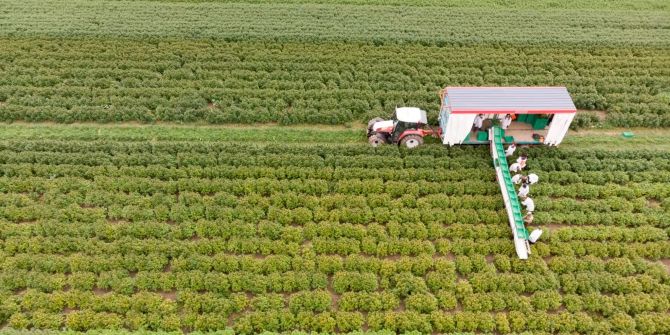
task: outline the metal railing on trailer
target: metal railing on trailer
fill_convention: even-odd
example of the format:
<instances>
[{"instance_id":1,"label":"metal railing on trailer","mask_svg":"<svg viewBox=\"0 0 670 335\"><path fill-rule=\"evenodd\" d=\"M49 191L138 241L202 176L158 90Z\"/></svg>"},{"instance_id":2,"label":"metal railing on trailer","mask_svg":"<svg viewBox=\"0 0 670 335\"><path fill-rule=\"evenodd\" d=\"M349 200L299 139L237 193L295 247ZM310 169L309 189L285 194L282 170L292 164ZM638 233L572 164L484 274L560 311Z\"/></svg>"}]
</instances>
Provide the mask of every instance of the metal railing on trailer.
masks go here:
<instances>
[{"instance_id":1,"label":"metal railing on trailer","mask_svg":"<svg viewBox=\"0 0 670 335\"><path fill-rule=\"evenodd\" d=\"M493 126L489 131L489 135L491 154L498 181L508 215L509 223L513 233L515 249L517 254L520 259L527 259L530 252L530 246L528 242L529 234L524 224L523 217L521 213L521 207L511 176L503 144L503 133L501 128L497 126Z\"/></svg>"}]
</instances>

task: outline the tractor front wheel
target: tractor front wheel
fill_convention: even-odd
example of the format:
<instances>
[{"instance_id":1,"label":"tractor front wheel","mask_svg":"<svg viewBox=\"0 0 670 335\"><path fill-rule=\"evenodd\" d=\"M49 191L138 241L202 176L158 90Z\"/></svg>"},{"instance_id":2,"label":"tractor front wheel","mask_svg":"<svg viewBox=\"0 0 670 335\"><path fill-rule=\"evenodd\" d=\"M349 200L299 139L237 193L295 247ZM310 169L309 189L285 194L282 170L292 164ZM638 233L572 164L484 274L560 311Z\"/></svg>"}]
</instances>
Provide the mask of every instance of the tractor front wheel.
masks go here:
<instances>
[{"instance_id":1,"label":"tractor front wheel","mask_svg":"<svg viewBox=\"0 0 670 335\"><path fill-rule=\"evenodd\" d=\"M400 143L401 146L405 146L406 148L411 149L415 148L423 144L424 141L422 136L417 135L408 135L404 137L403 137Z\"/></svg>"},{"instance_id":2,"label":"tractor front wheel","mask_svg":"<svg viewBox=\"0 0 670 335\"><path fill-rule=\"evenodd\" d=\"M380 136L380 135L375 134L368 137L368 140L371 146L376 148L386 143L385 139Z\"/></svg>"}]
</instances>

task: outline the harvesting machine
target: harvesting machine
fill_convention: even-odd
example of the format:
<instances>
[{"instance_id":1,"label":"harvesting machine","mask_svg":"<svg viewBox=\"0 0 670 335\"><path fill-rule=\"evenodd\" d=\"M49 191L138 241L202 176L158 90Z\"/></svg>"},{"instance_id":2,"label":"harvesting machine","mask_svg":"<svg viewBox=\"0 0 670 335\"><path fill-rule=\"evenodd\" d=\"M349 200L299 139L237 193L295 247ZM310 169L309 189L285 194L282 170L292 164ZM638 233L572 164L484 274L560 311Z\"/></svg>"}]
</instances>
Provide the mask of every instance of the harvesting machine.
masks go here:
<instances>
[{"instance_id":1,"label":"harvesting machine","mask_svg":"<svg viewBox=\"0 0 670 335\"><path fill-rule=\"evenodd\" d=\"M447 87L440 92L441 103L439 115L439 128L435 131L428 125L426 112L416 107L406 107L396 108L394 120L372 119L368 124L368 139L370 144L375 147L385 144L395 144L412 149L422 145L424 136L434 136L439 138L443 144L451 146L458 144L489 145L498 183L501 190L514 240L516 252L520 259L527 259L531 251L529 242L536 238L526 230L521 212L521 207L512 181L504 148L504 143L514 143L518 145L545 145L556 146L562 142L576 113L576 108L566 88L562 87ZM514 120L503 130L499 125L501 120L508 116ZM481 127L472 127L477 116L484 119Z\"/></svg>"}]
</instances>

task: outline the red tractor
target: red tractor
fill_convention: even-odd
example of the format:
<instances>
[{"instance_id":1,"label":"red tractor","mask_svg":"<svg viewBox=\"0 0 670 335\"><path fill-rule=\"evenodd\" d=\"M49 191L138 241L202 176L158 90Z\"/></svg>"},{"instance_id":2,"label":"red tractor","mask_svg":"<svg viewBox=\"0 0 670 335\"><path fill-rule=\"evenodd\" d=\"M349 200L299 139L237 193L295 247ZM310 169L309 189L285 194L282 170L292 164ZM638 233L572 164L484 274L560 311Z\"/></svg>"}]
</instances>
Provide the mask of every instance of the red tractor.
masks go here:
<instances>
[{"instance_id":1,"label":"red tractor","mask_svg":"<svg viewBox=\"0 0 670 335\"><path fill-rule=\"evenodd\" d=\"M440 132L427 127L427 117L425 111L415 107L401 107L396 109L395 114L395 119L391 120L385 120L381 118L374 118L368 122L367 134L369 142L373 147L377 147L383 144L396 144L411 149L423 144L425 136L438 136Z\"/></svg>"}]
</instances>

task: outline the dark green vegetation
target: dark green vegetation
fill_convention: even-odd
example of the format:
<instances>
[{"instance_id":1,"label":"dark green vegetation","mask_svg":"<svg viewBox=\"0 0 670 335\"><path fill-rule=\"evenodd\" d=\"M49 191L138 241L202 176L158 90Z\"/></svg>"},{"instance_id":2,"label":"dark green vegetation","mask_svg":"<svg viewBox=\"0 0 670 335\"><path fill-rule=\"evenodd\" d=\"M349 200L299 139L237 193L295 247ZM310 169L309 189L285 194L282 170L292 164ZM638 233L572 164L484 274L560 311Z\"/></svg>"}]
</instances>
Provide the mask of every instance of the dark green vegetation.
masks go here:
<instances>
[{"instance_id":1,"label":"dark green vegetation","mask_svg":"<svg viewBox=\"0 0 670 335\"><path fill-rule=\"evenodd\" d=\"M250 123L259 122L340 124L391 113L395 105L417 105L434 113L439 105L437 93L443 86L566 85L580 109L607 110L609 126L670 126L670 13L661 2L637 2L627 1L554 8L554 2L518 2L481 4L462 1L440 7L429 1L412 2L419 6L346 5L342 2L317 4L269 3L122 1L10 1L5 2L0 20L0 120L75 122L80 121L160 121L222 123Z\"/></svg>"},{"instance_id":2,"label":"dark green vegetation","mask_svg":"<svg viewBox=\"0 0 670 335\"><path fill-rule=\"evenodd\" d=\"M670 258L668 235L670 216L670 155L664 150L590 150L568 145L561 149L529 148L529 168L543 179L531 190L537 205L536 224L548 230L528 261L517 261L486 147L447 148L433 144L409 153L390 146L375 150L362 143L341 144L361 135L346 130L296 131L291 144L268 143L292 128L267 127L253 140L237 141L252 128L210 128L206 131L187 127L108 127L24 126L3 126L0 142L0 321L13 328L75 329L114 328L162 330L209 330L229 327L242 334L263 330L349 331L358 329L435 332L473 331L502 333L526 331L554 333L558 331L668 333L670 276L661 261ZM318 144L303 143L311 138L321 139Z\"/></svg>"}]
</instances>

